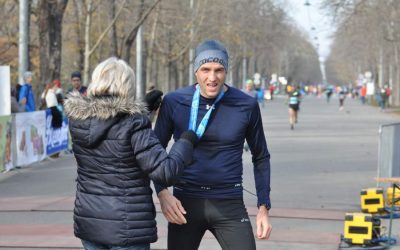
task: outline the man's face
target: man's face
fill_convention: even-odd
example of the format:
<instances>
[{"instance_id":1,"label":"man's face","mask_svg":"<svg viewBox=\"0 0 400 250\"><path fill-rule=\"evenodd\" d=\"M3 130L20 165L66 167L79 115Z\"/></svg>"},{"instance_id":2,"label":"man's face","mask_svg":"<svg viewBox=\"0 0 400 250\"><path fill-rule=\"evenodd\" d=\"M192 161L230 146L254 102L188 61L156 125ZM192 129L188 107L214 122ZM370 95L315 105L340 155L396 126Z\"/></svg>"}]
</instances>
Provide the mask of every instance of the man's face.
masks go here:
<instances>
[{"instance_id":1,"label":"man's face","mask_svg":"<svg viewBox=\"0 0 400 250\"><path fill-rule=\"evenodd\" d=\"M220 92L224 85L226 75L225 68L221 64L213 62L203 64L200 68L199 68L195 74L200 88L200 92L203 97L210 98L216 98Z\"/></svg>"},{"instance_id":2,"label":"man's face","mask_svg":"<svg viewBox=\"0 0 400 250\"><path fill-rule=\"evenodd\" d=\"M72 83L74 89L79 89L81 86L81 79L78 77L74 77L71 79Z\"/></svg>"}]
</instances>

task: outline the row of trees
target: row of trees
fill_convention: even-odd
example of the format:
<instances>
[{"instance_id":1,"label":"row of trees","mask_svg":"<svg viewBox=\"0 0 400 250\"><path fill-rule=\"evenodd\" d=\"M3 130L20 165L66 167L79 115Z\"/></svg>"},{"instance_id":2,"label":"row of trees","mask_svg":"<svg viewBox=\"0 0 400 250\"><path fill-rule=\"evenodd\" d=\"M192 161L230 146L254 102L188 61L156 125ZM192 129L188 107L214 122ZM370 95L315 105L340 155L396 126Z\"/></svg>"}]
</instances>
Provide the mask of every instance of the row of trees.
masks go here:
<instances>
[{"instance_id":1,"label":"row of trees","mask_svg":"<svg viewBox=\"0 0 400 250\"><path fill-rule=\"evenodd\" d=\"M110 56L120 57L135 66L135 40L140 25L143 31L143 55L144 67L143 82L144 88L152 84L165 91L189 84L189 50L206 38L218 39L227 46L230 56L229 81L240 88L245 77L250 78L256 71L268 78L273 72L294 82L316 82L321 80L318 56L303 32L295 28L285 12L271 0L146 0L109 0L105 1L95 0L30 0L30 38L29 42L30 60L30 69L36 73L36 90L41 91L46 83L54 79L61 79L66 88L69 81L69 74L76 69L83 72L85 85L89 82L88 77L93 68L101 61ZM0 63L12 66L13 79L16 79L18 51L18 0L5 0L0 2L0 17L3 24L0 28ZM243 72L244 60L246 64L246 76Z\"/></svg>"},{"instance_id":2,"label":"row of trees","mask_svg":"<svg viewBox=\"0 0 400 250\"><path fill-rule=\"evenodd\" d=\"M327 61L328 75L328 79L338 82L345 83L354 83L360 73L361 74L367 71L372 72L376 85L376 89L387 83L392 89L392 103L397 106L400 105L400 55L399 51L400 47L400 1L394 0L387 0L383 1L373 0L326 0L324 4L332 13L336 13L335 20L337 24L337 29L330 57Z\"/></svg>"}]
</instances>

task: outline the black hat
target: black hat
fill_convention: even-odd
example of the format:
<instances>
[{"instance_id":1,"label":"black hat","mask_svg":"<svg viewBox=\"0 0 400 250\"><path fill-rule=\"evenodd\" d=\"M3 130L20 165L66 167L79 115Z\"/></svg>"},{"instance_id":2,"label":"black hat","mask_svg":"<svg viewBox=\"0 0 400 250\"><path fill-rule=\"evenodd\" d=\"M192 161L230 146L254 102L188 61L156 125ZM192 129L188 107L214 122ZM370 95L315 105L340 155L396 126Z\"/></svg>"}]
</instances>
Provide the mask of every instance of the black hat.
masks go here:
<instances>
[{"instance_id":1,"label":"black hat","mask_svg":"<svg viewBox=\"0 0 400 250\"><path fill-rule=\"evenodd\" d=\"M77 77L80 79L81 79L81 73L78 71L76 71L71 74L71 79Z\"/></svg>"}]
</instances>

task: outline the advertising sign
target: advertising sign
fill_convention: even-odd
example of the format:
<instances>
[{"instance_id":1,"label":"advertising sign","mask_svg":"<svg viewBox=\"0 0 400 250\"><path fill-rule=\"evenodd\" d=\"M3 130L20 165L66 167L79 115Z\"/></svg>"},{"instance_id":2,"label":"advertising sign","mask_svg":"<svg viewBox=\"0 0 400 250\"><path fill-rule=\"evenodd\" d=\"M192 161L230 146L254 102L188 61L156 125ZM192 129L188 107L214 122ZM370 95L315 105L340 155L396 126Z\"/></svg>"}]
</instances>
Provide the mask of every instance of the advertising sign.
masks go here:
<instances>
[{"instance_id":1,"label":"advertising sign","mask_svg":"<svg viewBox=\"0 0 400 250\"><path fill-rule=\"evenodd\" d=\"M46 109L46 149L47 155L49 155L68 149L68 119L64 118L61 128L53 128L52 125L52 114L50 109Z\"/></svg>"},{"instance_id":2,"label":"advertising sign","mask_svg":"<svg viewBox=\"0 0 400 250\"><path fill-rule=\"evenodd\" d=\"M0 66L0 116L9 115L11 114L10 93L10 67L8 66Z\"/></svg>"},{"instance_id":3,"label":"advertising sign","mask_svg":"<svg viewBox=\"0 0 400 250\"><path fill-rule=\"evenodd\" d=\"M46 142L46 115L45 111L35 111L37 112L17 113L15 117L16 129L16 161L14 165L21 166L36 162L43 160L46 156L45 144Z\"/></svg>"},{"instance_id":4,"label":"advertising sign","mask_svg":"<svg viewBox=\"0 0 400 250\"><path fill-rule=\"evenodd\" d=\"M1 172L5 170L7 171L11 169L13 165L12 164L12 152L11 148L12 138L12 123L11 116L0 116L0 172Z\"/></svg>"}]
</instances>

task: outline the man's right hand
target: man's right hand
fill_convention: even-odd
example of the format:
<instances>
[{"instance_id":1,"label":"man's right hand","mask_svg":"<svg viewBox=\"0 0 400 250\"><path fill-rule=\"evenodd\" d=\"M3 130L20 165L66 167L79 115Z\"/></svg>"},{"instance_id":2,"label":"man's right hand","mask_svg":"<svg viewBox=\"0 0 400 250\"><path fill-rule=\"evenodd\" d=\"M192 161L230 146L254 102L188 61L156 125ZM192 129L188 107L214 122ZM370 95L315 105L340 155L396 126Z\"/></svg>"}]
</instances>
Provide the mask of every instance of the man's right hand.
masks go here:
<instances>
[{"instance_id":1,"label":"man's right hand","mask_svg":"<svg viewBox=\"0 0 400 250\"><path fill-rule=\"evenodd\" d=\"M180 201L170 193L168 189L164 189L158 193L158 196L163 214L170 223L179 224L179 225L186 224L187 222L184 216L186 212L182 205Z\"/></svg>"}]
</instances>

